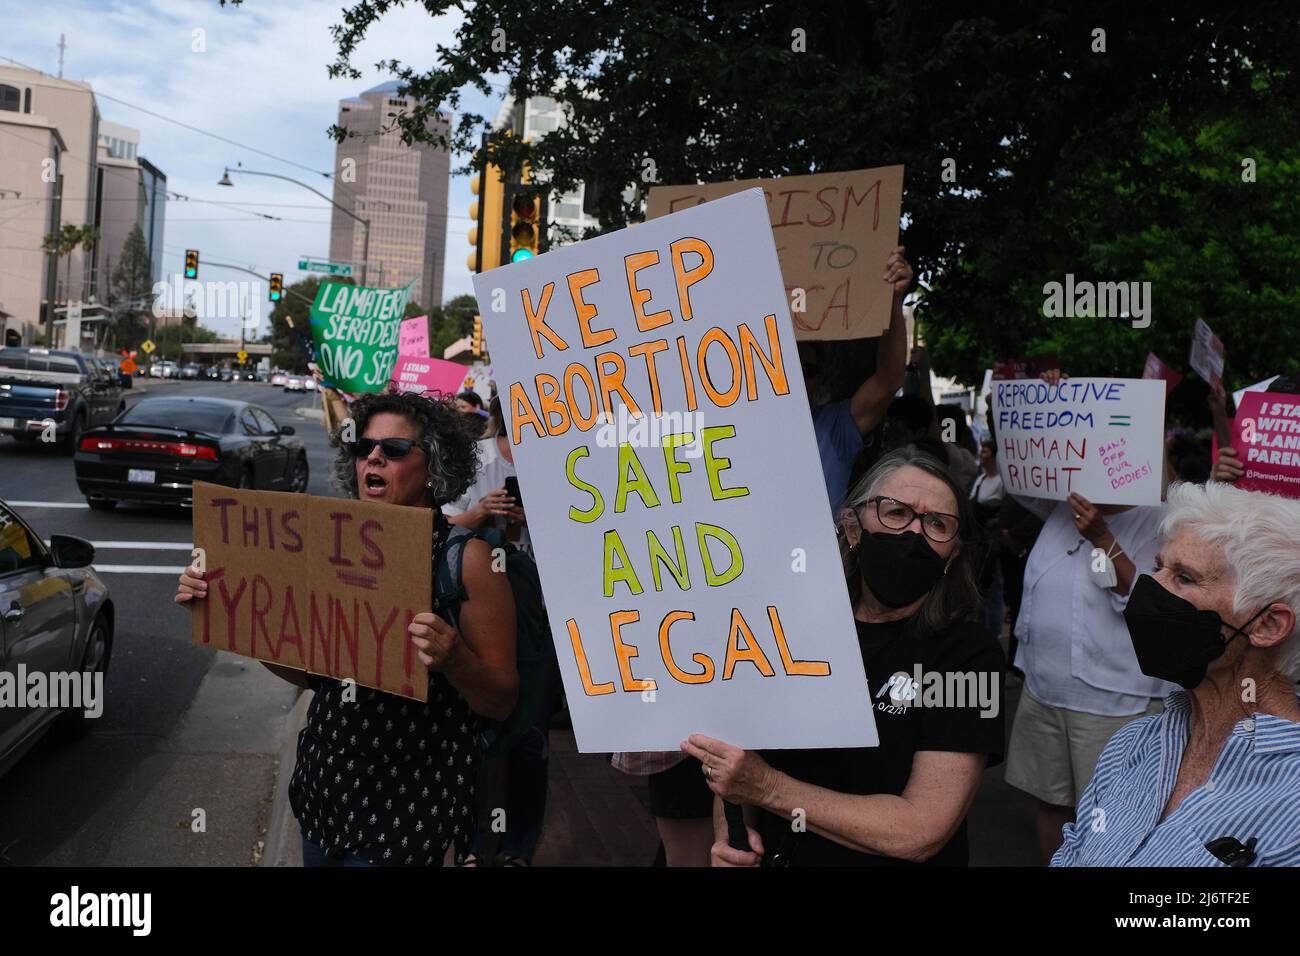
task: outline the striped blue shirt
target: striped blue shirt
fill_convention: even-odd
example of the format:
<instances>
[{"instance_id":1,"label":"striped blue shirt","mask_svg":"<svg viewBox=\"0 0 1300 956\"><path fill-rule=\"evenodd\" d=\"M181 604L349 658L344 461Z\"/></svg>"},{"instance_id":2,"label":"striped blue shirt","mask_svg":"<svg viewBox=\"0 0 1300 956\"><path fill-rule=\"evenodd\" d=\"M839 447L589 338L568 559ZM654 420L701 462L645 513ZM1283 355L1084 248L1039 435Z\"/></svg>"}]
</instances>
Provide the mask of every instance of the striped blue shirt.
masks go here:
<instances>
[{"instance_id":1,"label":"striped blue shirt","mask_svg":"<svg viewBox=\"0 0 1300 956\"><path fill-rule=\"evenodd\" d=\"M1252 837L1257 838L1253 866L1300 866L1300 724L1272 715L1254 715L1236 722L1204 784L1186 796L1170 816L1160 819L1174 788L1189 735L1191 715L1189 694L1178 690L1168 696L1164 713L1126 723L1109 741L1079 802L1076 822L1063 827L1064 842L1051 861L1053 866L1225 866L1205 846L1221 837L1232 837L1244 845Z\"/></svg>"}]
</instances>

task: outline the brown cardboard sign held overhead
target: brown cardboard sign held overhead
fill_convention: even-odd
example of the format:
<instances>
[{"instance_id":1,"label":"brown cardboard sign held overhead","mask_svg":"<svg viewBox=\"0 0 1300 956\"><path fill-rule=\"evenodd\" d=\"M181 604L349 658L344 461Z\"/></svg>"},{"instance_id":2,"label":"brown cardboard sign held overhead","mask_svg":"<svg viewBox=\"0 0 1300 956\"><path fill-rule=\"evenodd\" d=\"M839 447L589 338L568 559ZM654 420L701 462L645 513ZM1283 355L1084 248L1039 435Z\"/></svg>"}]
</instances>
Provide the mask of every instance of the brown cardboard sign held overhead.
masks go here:
<instances>
[{"instance_id":1,"label":"brown cardboard sign held overhead","mask_svg":"<svg viewBox=\"0 0 1300 956\"><path fill-rule=\"evenodd\" d=\"M427 671L409 640L407 628L415 614L430 610L432 595L432 514L431 510L291 493L246 491L197 481L193 490L193 540L205 566L209 594L192 609L192 642L278 665L338 679L352 678L359 684L421 701L427 700Z\"/></svg>"},{"instance_id":2,"label":"brown cardboard sign held overhead","mask_svg":"<svg viewBox=\"0 0 1300 956\"><path fill-rule=\"evenodd\" d=\"M893 289L882 278L888 256L898 242L904 167L900 165L853 171L705 184L654 187L649 192L647 220L755 187L763 188L797 338L802 339L838 340L880 336L889 326Z\"/></svg>"}]
</instances>

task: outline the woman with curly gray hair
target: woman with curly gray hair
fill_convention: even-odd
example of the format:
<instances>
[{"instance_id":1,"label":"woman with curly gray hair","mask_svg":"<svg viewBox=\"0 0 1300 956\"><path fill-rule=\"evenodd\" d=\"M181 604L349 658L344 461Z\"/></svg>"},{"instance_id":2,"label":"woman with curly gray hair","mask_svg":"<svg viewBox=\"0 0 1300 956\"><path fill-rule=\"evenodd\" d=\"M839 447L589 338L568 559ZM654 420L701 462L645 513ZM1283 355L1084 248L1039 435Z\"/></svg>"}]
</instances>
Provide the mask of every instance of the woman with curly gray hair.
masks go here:
<instances>
[{"instance_id":1,"label":"woman with curly gray hair","mask_svg":"<svg viewBox=\"0 0 1300 956\"><path fill-rule=\"evenodd\" d=\"M475 744L478 718L503 719L512 711L517 691L514 601L506 576L492 572L490 551L483 541L465 543L462 561L463 594L454 623L431 610L416 615L408 629L410 641L429 675L427 704L349 683L271 666L282 678L316 691L298 745L296 764L289 788L290 802L302 828L305 866L440 865L452 841L473 831L478 752ZM451 528L439 508L462 494L476 474L476 448L453 405L412 394L363 395L351 408L356 439L340 441L334 474L351 498L434 510L433 564L442 561ZM204 597L208 588L201 573L191 568L182 577L176 601L183 604Z\"/></svg>"}]
</instances>

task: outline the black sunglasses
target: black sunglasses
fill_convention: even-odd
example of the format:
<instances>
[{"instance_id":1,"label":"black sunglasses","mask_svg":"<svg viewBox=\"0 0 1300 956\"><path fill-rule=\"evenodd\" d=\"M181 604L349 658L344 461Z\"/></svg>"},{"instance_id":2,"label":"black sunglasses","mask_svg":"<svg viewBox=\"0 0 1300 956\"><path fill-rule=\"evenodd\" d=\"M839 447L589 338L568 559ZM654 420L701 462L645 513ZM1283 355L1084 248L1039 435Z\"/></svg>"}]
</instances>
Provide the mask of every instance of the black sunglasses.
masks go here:
<instances>
[{"instance_id":1,"label":"black sunglasses","mask_svg":"<svg viewBox=\"0 0 1300 956\"><path fill-rule=\"evenodd\" d=\"M400 459L405 457L415 448L419 447L415 440L400 438L386 438L380 439L360 438L344 446L352 459L367 459L377 445L386 459Z\"/></svg>"}]
</instances>

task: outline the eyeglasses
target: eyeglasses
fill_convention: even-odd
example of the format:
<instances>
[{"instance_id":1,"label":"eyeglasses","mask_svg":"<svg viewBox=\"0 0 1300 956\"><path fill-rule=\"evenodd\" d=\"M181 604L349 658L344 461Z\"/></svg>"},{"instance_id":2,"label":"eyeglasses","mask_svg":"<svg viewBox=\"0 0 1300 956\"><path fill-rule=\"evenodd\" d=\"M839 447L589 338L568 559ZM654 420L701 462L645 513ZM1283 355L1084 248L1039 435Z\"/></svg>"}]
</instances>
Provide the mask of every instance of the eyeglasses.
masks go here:
<instances>
[{"instance_id":1,"label":"eyeglasses","mask_svg":"<svg viewBox=\"0 0 1300 956\"><path fill-rule=\"evenodd\" d=\"M919 518L924 535L936 543L944 543L953 539L958 533L960 526L959 517L941 512L917 512L907 504L888 497L879 496L868 499L867 504L875 504L877 519L882 526L891 530L904 530L915 520Z\"/></svg>"},{"instance_id":2,"label":"eyeglasses","mask_svg":"<svg viewBox=\"0 0 1300 956\"><path fill-rule=\"evenodd\" d=\"M365 438L360 438L344 446L352 459L363 459L368 458L376 446L380 447L385 458L392 459L400 459L405 457L415 448L419 447L415 440L402 438L385 438L381 439Z\"/></svg>"}]
</instances>

